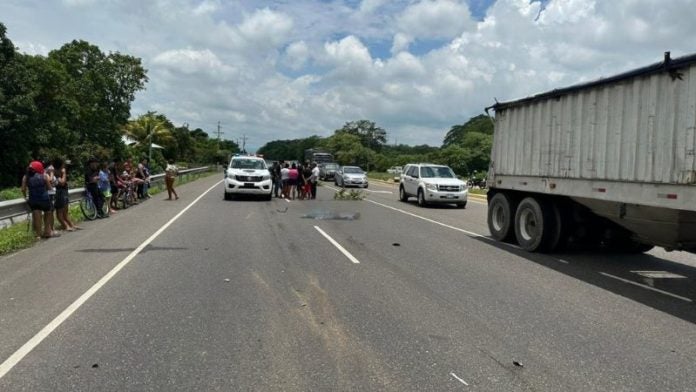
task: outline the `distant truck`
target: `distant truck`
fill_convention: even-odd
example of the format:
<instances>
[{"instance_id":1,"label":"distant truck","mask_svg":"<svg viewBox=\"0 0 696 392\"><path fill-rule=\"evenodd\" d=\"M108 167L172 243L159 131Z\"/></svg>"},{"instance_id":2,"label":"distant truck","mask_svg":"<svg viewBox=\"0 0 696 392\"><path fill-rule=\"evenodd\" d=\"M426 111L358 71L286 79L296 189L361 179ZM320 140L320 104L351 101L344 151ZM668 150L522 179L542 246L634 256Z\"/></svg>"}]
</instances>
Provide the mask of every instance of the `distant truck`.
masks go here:
<instances>
[{"instance_id":1,"label":"distant truck","mask_svg":"<svg viewBox=\"0 0 696 392\"><path fill-rule=\"evenodd\" d=\"M527 251L552 251L560 247L578 245L641 252L658 245L670 250L696 251L696 54L672 59L667 51L662 62L596 81L551 91L516 101L498 103L486 109L495 111L494 138L488 175L488 225L493 238L500 241L514 241Z\"/></svg>"},{"instance_id":2,"label":"distant truck","mask_svg":"<svg viewBox=\"0 0 696 392\"><path fill-rule=\"evenodd\" d=\"M304 156L305 161L316 162L317 164L324 163L330 163L334 162L334 158L332 154L326 151L317 149L306 149Z\"/></svg>"}]
</instances>

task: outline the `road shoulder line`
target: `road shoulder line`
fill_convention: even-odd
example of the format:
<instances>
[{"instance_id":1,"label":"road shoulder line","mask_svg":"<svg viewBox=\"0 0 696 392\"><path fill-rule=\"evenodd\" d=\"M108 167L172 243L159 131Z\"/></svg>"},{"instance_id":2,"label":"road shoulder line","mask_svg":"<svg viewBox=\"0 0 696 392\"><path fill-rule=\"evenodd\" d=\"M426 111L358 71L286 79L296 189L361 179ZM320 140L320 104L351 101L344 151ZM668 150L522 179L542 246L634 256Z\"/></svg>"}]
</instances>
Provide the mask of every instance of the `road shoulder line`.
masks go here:
<instances>
[{"instance_id":1,"label":"road shoulder line","mask_svg":"<svg viewBox=\"0 0 696 392\"><path fill-rule=\"evenodd\" d=\"M95 294L127 265L147 246L202 198L219 185L224 180L221 180L204 192L161 227L127 256L83 294L56 317L7 359L0 364L0 380L11 370L27 355L52 333L56 329Z\"/></svg>"}]
</instances>

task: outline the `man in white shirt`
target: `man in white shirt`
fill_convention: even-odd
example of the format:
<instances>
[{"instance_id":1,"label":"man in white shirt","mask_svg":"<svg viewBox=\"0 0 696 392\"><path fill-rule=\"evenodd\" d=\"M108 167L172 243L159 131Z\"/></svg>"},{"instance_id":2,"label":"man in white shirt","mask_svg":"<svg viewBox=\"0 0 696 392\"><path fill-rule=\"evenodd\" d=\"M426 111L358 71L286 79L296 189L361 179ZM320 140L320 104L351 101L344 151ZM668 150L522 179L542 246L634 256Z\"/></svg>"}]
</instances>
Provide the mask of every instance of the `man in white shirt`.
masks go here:
<instances>
[{"instance_id":1,"label":"man in white shirt","mask_svg":"<svg viewBox=\"0 0 696 392\"><path fill-rule=\"evenodd\" d=\"M282 185L282 193L280 197L285 198L289 196L289 166L286 162L282 168L280 172Z\"/></svg>"},{"instance_id":2,"label":"man in white shirt","mask_svg":"<svg viewBox=\"0 0 696 392\"><path fill-rule=\"evenodd\" d=\"M320 171L315 161L312 165L312 175L310 176L311 190L311 199L316 199L317 189L317 183L319 176Z\"/></svg>"}]
</instances>

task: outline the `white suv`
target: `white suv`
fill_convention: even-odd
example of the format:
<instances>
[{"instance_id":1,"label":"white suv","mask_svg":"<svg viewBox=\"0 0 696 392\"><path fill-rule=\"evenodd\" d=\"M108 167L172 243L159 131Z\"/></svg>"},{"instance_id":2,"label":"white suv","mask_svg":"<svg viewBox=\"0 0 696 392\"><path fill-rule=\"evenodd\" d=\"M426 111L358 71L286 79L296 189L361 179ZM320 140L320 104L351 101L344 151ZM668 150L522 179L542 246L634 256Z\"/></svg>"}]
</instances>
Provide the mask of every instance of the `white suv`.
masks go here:
<instances>
[{"instance_id":1,"label":"white suv","mask_svg":"<svg viewBox=\"0 0 696 392\"><path fill-rule=\"evenodd\" d=\"M465 208L467 203L468 189L466 183L458 179L453 172L448 166L421 163L423 164L410 164L405 166L402 173L399 190L399 197L401 201L406 202L411 195L417 197L418 203L421 206L432 203L454 204L461 208Z\"/></svg>"},{"instance_id":2,"label":"white suv","mask_svg":"<svg viewBox=\"0 0 696 392\"><path fill-rule=\"evenodd\" d=\"M250 156L234 156L231 160L229 165L225 173L224 183L225 187L224 200L231 200L233 195L237 194L242 195L256 195L261 196L270 201L272 197L272 186L271 175L264 159L260 157Z\"/></svg>"}]
</instances>

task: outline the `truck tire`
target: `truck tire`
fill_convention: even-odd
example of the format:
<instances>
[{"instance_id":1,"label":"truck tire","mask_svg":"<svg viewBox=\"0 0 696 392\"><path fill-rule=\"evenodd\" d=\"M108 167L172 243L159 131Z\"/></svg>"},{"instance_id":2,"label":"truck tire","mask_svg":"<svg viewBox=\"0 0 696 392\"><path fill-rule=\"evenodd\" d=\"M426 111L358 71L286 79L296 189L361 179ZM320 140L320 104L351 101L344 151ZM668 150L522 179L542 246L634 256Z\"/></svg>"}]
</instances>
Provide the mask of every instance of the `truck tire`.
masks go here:
<instances>
[{"instance_id":1,"label":"truck tire","mask_svg":"<svg viewBox=\"0 0 696 392\"><path fill-rule=\"evenodd\" d=\"M546 251L553 247L553 240L556 235L555 219L550 204L533 197L527 197L519 203L516 211L514 225L516 238L521 248L530 252Z\"/></svg>"},{"instance_id":2,"label":"truck tire","mask_svg":"<svg viewBox=\"0 0 696 392\"><path fill-rule=\"evenodd\" d=\"M508 241L512 240L514 233L513 225L514 219L514 212L511 200L505 193L496 193L488 204L488 226L493 238L498 241Z\"/></svg>"}]
</instances>

